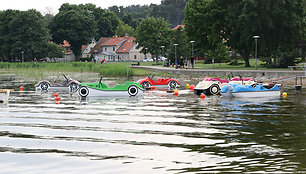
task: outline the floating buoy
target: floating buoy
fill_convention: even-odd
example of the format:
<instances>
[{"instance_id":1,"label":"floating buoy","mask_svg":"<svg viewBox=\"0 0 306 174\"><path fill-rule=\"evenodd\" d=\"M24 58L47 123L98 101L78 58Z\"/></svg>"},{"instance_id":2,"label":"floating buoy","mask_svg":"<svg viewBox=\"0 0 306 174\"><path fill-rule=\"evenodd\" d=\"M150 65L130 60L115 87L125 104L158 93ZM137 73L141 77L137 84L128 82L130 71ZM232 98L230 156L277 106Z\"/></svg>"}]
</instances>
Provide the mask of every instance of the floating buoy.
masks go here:
<instances>
[{"instance_id":1,"label":"floating buoy","mask_svg":"<svg viewBox=\"0 0 306 174\"><path fill-rule=\"evenodd\" d=\"M153 90L157 88L154 86L151 87L152 89Z\"/></svg>"},{"instance_id":2,"label":"floating buoy","mask_svg":"<svg viewBox=\"0 0 306 174\"><path fill-rule=\"evenodd\" d=\"M189 89L192 90L193 90L195 86L194 85L190 85Z\"/></svg>"},{"instance_id":3,"label":"floating buoy","mask_svg":"<svg viewBox=\"0 0 306 174\"><path fill-rule=\"evenodd\" d=\"M58 93L53 93L55 94L52 96L57 97L60 95Z\"/></svg>"},{"instance_id":4,"label":"floating buoy","mask_svg":"<svg viewBox=\"0 0 306 174\"><path fill-rule=\"evenodd\" d=\"M178 91L175 91L174 94L176 96L178 96Z\"/></svg>"},{"instance_id":5,"label":"floating buoy","mask_svg":"<svg viewBox=\"0 0 306 174\"><path fill-rule=\"evenodd\" d=\"M24 87L23 89L23 86L20 86L19 89L21 91L23 91Z\"/></svg>"},{"instance_id":6,"label":"floating buoy","mask_svg":"<svg viewBox=\"0 0 306 174\"><path fill-rule=\"evenodd\" d=\"M172 91L174 92L178 92L178 90L176 89L174 90Z\"/></svg>"},{"instance_id":7,"label":"floating buoy","mask_svg":"<svg viewBox=\"0 0 306 174\"><path fill-rule=\"evenodd\" d=\"M186 84L186 88L189 89L190 87L190 85L188 84Z\"/></svg>"},{"instance_id":8,"label":"floating buoy","mask_svg":"<svg viewBox=\"0 0 306 174\"><path fill-rule=\"evenodd\" d=\"M206 95L205 97L205 94L202 93L200 96L201 99L205 99Z\"/></svg>"},{"instance_id":9,"label":"floating buoy","mask_svg":"<svg viewBox=\"0 0 306 174\"><path fill-rule=\"evenodd\" d=\"M59 97L55 97L55 101L60 101L62 99Z\"/></svg>"},{"instance_id":10,"label":"floating buoy","mask_svg":"<svg viewBox=\"0 0 306 174\"><path fill-rule=\"evenodd\" d=\"M285 92L283 92L282 95L285 99L287 97L287 93Z\"/></svg>"}]
</instances>

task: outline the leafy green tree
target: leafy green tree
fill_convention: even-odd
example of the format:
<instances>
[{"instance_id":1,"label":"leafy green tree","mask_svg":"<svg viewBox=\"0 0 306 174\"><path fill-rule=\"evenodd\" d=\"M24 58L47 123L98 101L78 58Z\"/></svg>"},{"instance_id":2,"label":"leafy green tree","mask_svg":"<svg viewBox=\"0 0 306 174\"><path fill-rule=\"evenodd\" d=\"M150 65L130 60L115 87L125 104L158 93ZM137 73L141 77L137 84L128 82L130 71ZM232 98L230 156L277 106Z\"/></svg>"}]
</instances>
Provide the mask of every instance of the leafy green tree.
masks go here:
<instances>
[{"instance_id":1,"label":"leafy green tree","mask_svg":"<svg viewBox=\"0 0 306 174\"><path fill-rule=\"evenodd\" d=\"M94 20L97 24L97 35L95 35L96 38L105 37L110 37L114 35L118 25L119 25L119 19L117 14L111 11L107 11L98 7L97 7L93 4L86 4L84 5L80 5L80 8L84 9L90 12L91 15L93 15Z\"/></svg>"},{"instance_id":2,"label":"leafy green tree","mask_svg":"<svg viewBox=\"0 0 306 174\"><path fill-rule=\"evenodd\" d=\"M167 22L171 24L172 28L182 23L184 19L184 15L183 11L185 7L186 0L162 0L160 5L154 7L153 10L153 16L156 17L160 17L164 18Z\"/></svg>"},{"instance_id":3,"label":"leafy green tree","mask_svg":"<svg viewBox=\"0 0 306 174\"><path fill-rule=\"evenodd\" d=\"M50 42L50 43L47 44L47 50L46 48L48 55L48 57L51 58L63 58L64 56L64 48L59 46L58 45L58 44Z\"/></svg>"},{"instance_id":4,"label":"leafy green tree","mask_svg":"<svg viewBox=\"0 0 306 174\"><path fill-rule=\"evenodd\" d=\"M169 24L161 18L155 18L151 17L145 19L141 21L136 30L136 42L139 43L139 46L148 48L148 52L149 52L155 56L157 56L160 52L160 46L164 46L169 45L171 40L170 38L171 34L171 30L169 28Z\"/></svg>"},{"instance_id":5,"label":"leafy green tree","mask_svg":"<svg viewBox=\"0 0 306 174\"><path fill-rule=\"evenodd\" d=\"M117 27L116 31L116 35L121 37L124 36L126 35L124 34L128 34L130 36L134 36L135 34L135 32L133 28L127 24L123 23L125 22L120 21L118 26Z\"/></svg>"},{"instance_id":6,"label":"leafy green tree","mask_svg":"<svg viewBox=\"0 0 306 174\"><path fill-rule=\"evenodd\" d=\"M183 29L183 28L180 27L176 30L172 30L171 33L171 43L170 45L166 45L166 47L169 53L169 57L172 62L174 62L175 58L175 48L174 44L178 44L176 47L177 59L179 59L181 55L182 56L185 58L189 58L192 54L191 53L191 44L188 39L186 33Z\"/></svg>"},{"instance_id":7,"label":"leafy green tree","mask_svg":"<svg viewBox=\"0 0 306 174\"><path fill-rule=\"evenodd\" d=\"M249 61L250 55L255 53L254 52L255 43L253 37L255 35L260 35L258 54L267 57L272 57L281 51L292 50L295 44L293 44L301 38L303 28L301 24L305 16L303 12L303 0L250 0L240 1L214 0L189 0L185 10L186 19L185 17L186 30L190 38L198 39L199 46L203 47L207 50L215 50L219 42L225 43L232 49L238 51L245 61L246 68L250 66Z\"/></svg>"},{"instance_id":8,"label":"leafy green tree","mask_svg":"<svg viewBox=\"0 0 306 174\"><path fill-rule=\"evenodd\" d=\"M80 7L76 5L63 4L59 10L59 12L54 18L50 25L51 31L53 35L53 40L58 43L62 43L66 39L71 45L73 51L78 61L81 54L81 46L85 44L89 43L92 38L96 33L97 29L97 25L93 18L92 11L85 8Z\"/></svg>"},{"instance_id":9,"label":"leafy green tree","mask_svg":"<svg viewBox=\"0 0 306 174\"><path fill-rule=\"evenodd\" d=\"M1 45L2 54L5 57L21 57L23 51L25 61L32 61L36 57L43 57L46 50L47 41L51 38L49 34L45 18L36 10L20 11L15 11L9 10L1 13L1 17L3 19L0 25L0 40L4 42Z\"/></svg>"},{"instance_id":10,"label":"leafy green tree","mask_svg":"<svg viewBox=\"0 0 306 174\"><path fill-rule=\"evenodd\" d=\"M12 46L13 42L11 37L9 28L9 24L20 12L21 11L13 10L7 10L5 11L0 11L0 56L1 60L7 60L10 58L11 54Z\"/></svg>"}]
</instances>

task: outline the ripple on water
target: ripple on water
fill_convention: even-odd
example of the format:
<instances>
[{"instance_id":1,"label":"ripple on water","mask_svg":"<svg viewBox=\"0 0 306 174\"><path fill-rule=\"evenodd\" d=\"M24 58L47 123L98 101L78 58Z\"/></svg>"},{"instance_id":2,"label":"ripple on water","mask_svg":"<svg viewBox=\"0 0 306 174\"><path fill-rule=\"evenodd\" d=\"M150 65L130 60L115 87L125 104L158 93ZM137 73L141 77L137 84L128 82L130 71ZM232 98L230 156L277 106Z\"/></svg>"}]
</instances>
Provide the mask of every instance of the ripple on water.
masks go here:
<instances>
[{"instance_id":1,"label":"ripple on water","mask_svg":"<svg viewBox=\"0 0 306 174\"><path fill-rule=\"evenodd\" d=\"M190 172L194 173L211 172L286 172L302 171L306 169L299 164L303 163L293 156L302 156L304 152L298 152L292 147L287 147L283 140L291 141L296 134L293 130L279 131L287 114L281 115L283 100L253 101L229 100L213 96L202 100L187 91L182 92L178 97L165 91L157 90L147 92L141 98L101 98L84 101L79 101L76 95L60 93L61 100L60 104L56 104L52 93L22 92L13 92L8 105L0 105L0 153L1 167L3 173L31 173L35 172L48 173L78 173L82 172L91 173L98 171L105 173L169 173ZM298 120L291 115L293 123L299 124ZM271 128L276 128L279 132Z\"/></svg>"}]
</instances>

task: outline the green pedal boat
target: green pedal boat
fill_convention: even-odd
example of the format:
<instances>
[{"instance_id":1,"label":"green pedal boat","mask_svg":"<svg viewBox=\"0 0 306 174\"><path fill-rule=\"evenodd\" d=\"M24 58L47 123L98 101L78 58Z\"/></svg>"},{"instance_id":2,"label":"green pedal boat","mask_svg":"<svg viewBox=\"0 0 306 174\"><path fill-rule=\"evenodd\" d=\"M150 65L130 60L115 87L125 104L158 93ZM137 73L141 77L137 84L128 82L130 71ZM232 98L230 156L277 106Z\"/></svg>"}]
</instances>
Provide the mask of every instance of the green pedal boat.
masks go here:
<instances>
[{"instance_id":1,"label":"green pedal boat","mask_svg":"<svg viewBox=\"0 0 306 174\"><path fill-rule=\"evenodd\" d=\"M144 89L139 83L133 82L127 82L124 84L118 84L115 86L111 88L109 88L107 84L101 82L102 78L101 78L99 82L100 83L82 83L81 82L80 87L78 90L78 95L81 97L121 97L138 96L143 95Z\"/></svg>"}]
</instances>

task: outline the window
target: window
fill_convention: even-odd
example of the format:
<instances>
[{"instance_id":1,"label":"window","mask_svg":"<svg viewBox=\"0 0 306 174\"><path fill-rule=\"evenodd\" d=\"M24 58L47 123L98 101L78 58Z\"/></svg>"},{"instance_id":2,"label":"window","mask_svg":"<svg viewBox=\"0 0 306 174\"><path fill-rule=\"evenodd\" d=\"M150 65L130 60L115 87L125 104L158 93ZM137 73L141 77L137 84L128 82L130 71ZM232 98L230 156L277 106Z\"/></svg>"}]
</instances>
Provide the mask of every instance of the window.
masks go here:
<instances>
[{"instance_id":1,"label":"window","mask_svg":"<svg viewBox=\"0 0 306 174\"><path fill-rule=\"evenodd\" d=\"M134 55L134 59L137 59L137 55Z\"/></svg>"},{"instance_id":2,"label":"window","mask_svg":"<svg viewBox=\"0 0 306 174\"><path fill-rule=\"evenodd\" d=\"M115 51L115 47L113 47L113 51Z\"/></svg>"},{"instance_id":3,"label":"window","mask_svg":"<svg viewBox=\"0 0 306 174\"><path fill-rule=\"evenodd\" d=\"M105 47L105 51L107 51L107 47Z\"/></svg>"}]
</instances>

